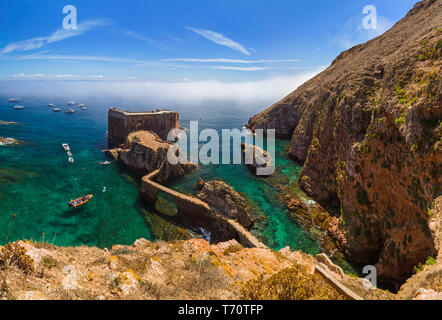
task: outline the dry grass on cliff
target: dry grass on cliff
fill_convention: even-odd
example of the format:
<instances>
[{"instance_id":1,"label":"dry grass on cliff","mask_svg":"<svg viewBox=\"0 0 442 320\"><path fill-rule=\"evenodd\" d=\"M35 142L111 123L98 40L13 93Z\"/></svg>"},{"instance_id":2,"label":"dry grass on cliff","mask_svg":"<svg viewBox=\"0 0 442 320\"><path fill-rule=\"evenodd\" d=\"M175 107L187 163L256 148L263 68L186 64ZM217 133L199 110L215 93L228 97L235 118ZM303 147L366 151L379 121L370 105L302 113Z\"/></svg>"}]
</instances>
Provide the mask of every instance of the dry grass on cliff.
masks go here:
<instances>
[{"instance_id":1,"label":"dry grass on cliff","mask_svg":"<svg viewBox=\"0 0 442 320\"><path fill-rule=\"evenodd\" d=\"M2 248L1 247L0 254L0 269L5 270L11 267L16 267L22 271L23 273L27 274L31 273L35 271L34 269L33 262L29 255L27 255L26 250L17 243L11 244L10 242Z\"/></svg>"},{"instance_id":2,"label":"dry grass on cliff","mask_svg":"<svg viewBox=\"0 0 442 320\"><path fill-rule=\"evenodd\" d=\"M345 297L340 294L332 287L318 274L309 274L306 269L301 266L295 266L285 269L264 280L262 275L243 284L241 291L242 299L251 300L345 300Z\"/></svg>"}]
</instances>

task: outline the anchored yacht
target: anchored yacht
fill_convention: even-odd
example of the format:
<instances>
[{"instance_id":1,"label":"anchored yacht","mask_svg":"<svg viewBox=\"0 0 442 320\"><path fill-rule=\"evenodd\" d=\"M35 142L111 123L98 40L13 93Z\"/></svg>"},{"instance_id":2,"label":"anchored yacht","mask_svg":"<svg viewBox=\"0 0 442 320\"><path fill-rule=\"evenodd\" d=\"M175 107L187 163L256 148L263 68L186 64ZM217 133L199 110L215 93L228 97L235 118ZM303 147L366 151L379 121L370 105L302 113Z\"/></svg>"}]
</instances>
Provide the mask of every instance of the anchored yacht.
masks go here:
<instances>
[{"instance_id":1,"label":"anchored yacht","mask_svg":"<svg viewBox=\"0 0 442 320\"><path fill-rule=\"evenodd\" d=\"M24 106L19 105L15 105L14 108L16 110L20 110L24 109Z\"/></svg>"}]
</instances>

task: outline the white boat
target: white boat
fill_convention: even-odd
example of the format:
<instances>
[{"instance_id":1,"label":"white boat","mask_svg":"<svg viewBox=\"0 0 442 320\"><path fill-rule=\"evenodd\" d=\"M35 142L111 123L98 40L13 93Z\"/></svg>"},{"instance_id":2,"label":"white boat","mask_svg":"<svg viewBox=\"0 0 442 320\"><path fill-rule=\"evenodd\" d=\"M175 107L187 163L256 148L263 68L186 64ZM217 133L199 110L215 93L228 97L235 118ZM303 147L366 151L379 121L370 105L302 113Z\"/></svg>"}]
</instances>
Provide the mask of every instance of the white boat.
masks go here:
<instances>
[{"instance_id":1,"label":"white boat","mask_svg":"<svg viewBox=\"0 0 442 320\"><path fill-rule=\"evenodd\" d=\"M68 144L67 143L63 143L62 146L62 148L66 151L70 151L70 148Z\"/></svg>"},{"instance_id":2,"label":"white boat","mask_svg":"<svg viewBox=\"0 0 442 320\"><path fill-rule=\"evenodd\" d=\"M71 109L68 109L67 111L66 109L66 113L75 113L75 110Z\"/></svg>"},{"instance_id":3,"label":"white boat","mask_svg":"<svg viewBox=\"0 0 442 320\"><path fill-rule=\"evenodd\" d=\"M87 110L87 107L86 106L82 106L81 109L82 110Z\"/></svg>"},{"instance_id":4,"label":"white boat","mask_svg":"<svg viewBox=\"0 0 442 320\"><path fill-rule=\"evenodd\" d=\"M59 112L62 110L58 108L54 108L53 111L54 112Z\"/></svg>"},{"instance_id":5,"label":"white boat","mask_svg":"<svg viewBox=\"0 0 442 320\"><path fill-rule=\"evenodd\" d=\"M74 163L74 161L73 157L69 157L68 159L69 163L72 163L70 164Z\"/></svg>"},{"instance_id":6,"label":"white boat","mask_svg":"<svg viewBox=\"0 0 442 320\"><path fill-rule=\"evenodd\" d=\"M24 109L24 106L19 105L15 105L14 108L16 110L20 110Z\"/></svg>"},{"instance_id":7,"label":"white boat","mask_svg":"<svg viewBox=\"0 0 442 320\"><path fill-rule=\"evenodd\" d=\"M66 104L69 106L75 106L77 103L75 101L71 101Z\"/></svg>"},{"instance_id":8,"label":"white boat","mask_svg":"<svg viewBox=\"0 0 442 320\"><path fill-rule=\"evenodd\" d=\"M67 153L68 157L72 157L72 153L69 151L67 151Z\"/></svg>"},{"instance_id":9,"label":"white boat","mask_svg":"<svg viewBox=\"0 0 442 320\"><path fill-rule=\"evenodd\" d=\"M12 102L17 103L21 100L17 97L16 98L12 98L8 99L8 102Z\"/></svg>"},{"instance_id":10,"label":"white boat","mask_svg":"<svg viewBox=\"0 0 442 320\"><path fill-rule=\"evenodd\" d=\"M50 103L47 105L50 107L54 107L54 104Z\"/></svg>"},{"instance_id":11,"label":"white boat","mask_svg":"<svg viewBox=\"0 0 442 320\"><path fill-rule=\"evenodd\" d=\"M81 108L85 107L85 105L83 104L79 104L78 107Z\"/></svg>"}]
</instances>

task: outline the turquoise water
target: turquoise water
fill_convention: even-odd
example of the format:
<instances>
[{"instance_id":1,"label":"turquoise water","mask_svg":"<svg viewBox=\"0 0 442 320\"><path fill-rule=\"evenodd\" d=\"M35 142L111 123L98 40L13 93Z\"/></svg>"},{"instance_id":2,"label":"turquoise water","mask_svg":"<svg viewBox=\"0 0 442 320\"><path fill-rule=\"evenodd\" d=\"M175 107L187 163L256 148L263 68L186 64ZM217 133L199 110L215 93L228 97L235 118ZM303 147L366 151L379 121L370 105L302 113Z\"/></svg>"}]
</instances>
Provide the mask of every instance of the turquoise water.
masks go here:
<instances>
[{"instance_id":1,"label":"turquoise water","mask_svg":"<svg viewBox=\"0 0 442 320\"><path fill-rule=\"evenodd\" d=\"M114 244L131 244L135 240L142 237L155 241L152 224L156 219L145 219L144 215L154 213L152 208L143 206L138 194L138 179L116 163L101 167L98 162L108 160L101 150L106 146L107 112L109 103L85 101L89 109L85 111L77 110L75 114L53 113L47 102L62 104L66 101L37 101L33 99L21 99L25 109L21 111L12 110L13 104L7 103L7 98L0 99L0 120L21 122L15 126L0 126L0 137L13 137L26 142L20 146L0 146L0 244L8 240L27 239L42 240L45 232L45 241L52 242L57 245L83 245L109 247ZM256 227L251 231L270 247L278 249L288 245L293 249L315 254L320 252L318 244L297 224L288 218L285 208L276 198L278 193L269 179L256 177L243 165L208 165L174 183L172 187L192 194L198 176L205 180L220 179L230 184L236 190L246 195L254 208L252 213L256 220ZM253 113L259 111L262 107L252 110L233 106L224 108L214 107L197 108L193 107L173 107L179 112L182 126L188 127L189 120L199 120L200 128L228 129L241 128ZM285 157L289 141L278 140L276 162L278 175L284 184L295 183L300 166ZM86 205L76 209L68 208L68 200L92 193L95 197ZM66 153L60 148L63 142L70 144L75 164L68 164ZM131 106L131 111L144 110L144 106Z\"/></svg>"}]
</instances>

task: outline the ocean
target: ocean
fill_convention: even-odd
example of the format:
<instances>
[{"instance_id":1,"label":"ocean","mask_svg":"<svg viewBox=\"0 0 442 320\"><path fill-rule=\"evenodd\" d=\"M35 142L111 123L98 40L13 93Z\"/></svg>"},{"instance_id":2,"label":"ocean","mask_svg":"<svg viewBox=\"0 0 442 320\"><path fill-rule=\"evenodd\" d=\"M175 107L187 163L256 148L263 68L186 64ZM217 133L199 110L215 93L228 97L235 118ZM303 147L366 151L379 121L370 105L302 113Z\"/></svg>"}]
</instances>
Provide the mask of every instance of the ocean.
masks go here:
<instances>
[{"instance_id":1,"label":"ocean","mask_svg":"<svg viewBox=\"0 0 442 320\"><path fill-rule=\"evenodd\" d=\"M87 105L87 110L76 109L75 114L65 114L67 101L53 101L40 98L24 98L19 102L26 107L22 110L13 110L14 104L7 102L7 97L0 97L0 120L19 122L17 125L0 125L0 137L12 137L20 140L22 144L13 146L0 145L0 244L21 239L44 241L61 246L73 246L84 245L105 248L117 244L131 244L138 238L172 240L175 234L164 229L175 228L174 222L158 215L153 207L142 203L138 193L139 178L117 163L105 166L98 164L109 159L101 150L107 146L107 113L109 106L120 107L109 102L76 101ZM253 208L252 214L257 222L252 232L268 246L275 250L288 246L293 250L300 250L314 255L321 252L319 245L302 227L288 216L285 206L277 198L279 192L270 179L257 177L244 165L201 165L200 169L171 184L172 188L188 193L194 193L194 187L199 176L206 181L213 179L221 179L246 196ZM264 106L243 108L230 102L217 101L198 107L191 106L169 107L180 113L180 122L183 127L188 127L191 120L199 120L199 129L212 128L216 130L242 128L253 114L262 110ZM278 183L296 185L301 166L286 157L290 141L276 140L276 162ZM68 208L68 201L87 194L94 194L94 198L85 205L76 209ZM62 143L69 143L75 163L70 165L66 152L61 148ZM204 231L192 230L186 226L177 226L187 230L196 237L204 237ZM150 109L139 105L131 105L131 111L140 111ZM58 113L54 113L47 103L52 103L63 110ZM301 198L306 196L299 190Z\"/></svg>"}]
</instances>

